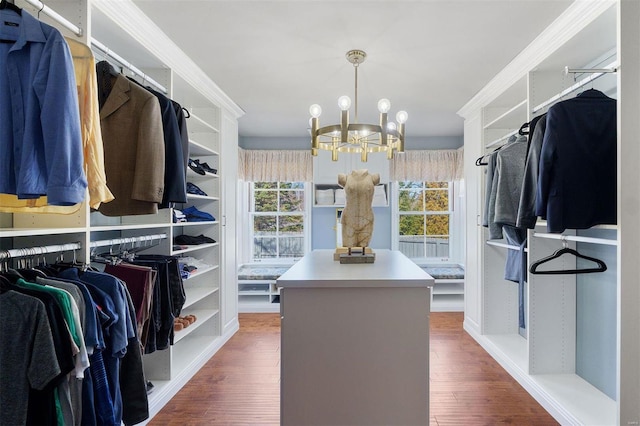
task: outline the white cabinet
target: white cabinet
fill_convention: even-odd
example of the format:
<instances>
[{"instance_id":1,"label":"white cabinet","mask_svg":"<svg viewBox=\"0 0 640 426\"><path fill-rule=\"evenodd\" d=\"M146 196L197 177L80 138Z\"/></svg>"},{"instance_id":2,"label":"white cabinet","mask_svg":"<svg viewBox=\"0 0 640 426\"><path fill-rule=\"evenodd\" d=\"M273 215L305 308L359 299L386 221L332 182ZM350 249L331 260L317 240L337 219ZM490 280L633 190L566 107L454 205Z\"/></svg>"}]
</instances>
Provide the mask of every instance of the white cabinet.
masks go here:
<instances>
[{"instance_id":1,"label":"white cabinet","mask_svg":"<svg viewBox=\"0 0 640 426\"><path fill-rule=\"evenodd\" d=\"M637 53L639 6L636 1L613 0L601 2L575 2L482 90L459 111L465 119L465 174L467 219L465 297L465 329L562 424L637 424L640 420L639 400L640 342L636 331L640 321L636 307L639 301L637 283L639 247L637 243L639 218L636 197L638 177L638 149L633 137L638 131L640 57ZM616 306L604 305L604 298L593 298L594 309L582 314L587 281L576 275L536 275L528 272L524 296L525 328L521 330L518 323L519 301L517 284L503 279L508 245L500 242L487 242L488 231L480 225L484 203L484 169L473 164L477 158L496 149L525 122L542 113L554 103L574 96L586 88L595 88L618 101L618 224L601 226L585 231L563 233L570 248L581 243L580 250L599 253L612 253L604 247L617 246L617 254L607 259L611 274L599 274L593 281L617 301ZM535 229L528 231L528 265L562 247L559 235L546 235L546 224L539 220ZM583 86L575 82L594 77L594 72L564 77L563 68L599 69L623 63L617 73L605 74ZM579 364L583 359L598 360L597 374L610 385L608 390L588 376ZM618 340L605 338L607 347L589 347L580 336L586 334L590 340L604 333L608 336L616 335ZM600 312L595 326L580 332L585 316L593 315ZM611 369L604 354L612 354L614 365ZM605 317L614 319L605 323Z\"/></svg>"},{"instance_id":2,"label":"white cabinet","mask_svg":"<svg viewBox=\"0 0 640 426\"><path fill-rule=\"evenodd\" d=\"M281 372L281 425L317 425L340 424L381 425L398 424L427 425L429 420L429 294L433 279L399 251L379 250L374 264L341 264L333 260L333 250L316 250L304 257L277 280L281 290L282 341Z\"/></svg>"}]
</instances>

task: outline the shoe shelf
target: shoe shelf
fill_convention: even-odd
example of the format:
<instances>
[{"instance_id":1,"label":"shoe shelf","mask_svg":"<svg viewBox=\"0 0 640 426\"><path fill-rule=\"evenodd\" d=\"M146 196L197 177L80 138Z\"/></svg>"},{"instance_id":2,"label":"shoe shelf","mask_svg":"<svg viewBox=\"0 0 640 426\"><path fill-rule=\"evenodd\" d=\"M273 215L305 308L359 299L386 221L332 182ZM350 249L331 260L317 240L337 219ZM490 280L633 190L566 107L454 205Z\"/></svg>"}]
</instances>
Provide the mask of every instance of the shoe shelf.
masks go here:
<instances>
[{"instance_id":1,"label":"shoe shelf","mask_svg":"<svg viewBox=\"0 0 640 426\"><path fill-rule=\"evenodd\" d=\"M211 319L219 313L219 309L200 309L198 310L190 310L186 312L181 316L191 315L195 315L197 319L195 322L179 331L175 331L174 336L174 345L187 336L195 331L206 323L208 319Z\"/></svg>"},{"instance_id":2,"label":"shoe shelf","mask_svg":"<svg viewBox=\"0 0 640 426\"><path fill-rule=\"evenodd\" d=\"M215 243L205 244L188 246L187 248L178 250L172 250L172 255L178 255L196 251L207 249L213 247L219 246L218 242Z\"/></svg>"},{"instance_id":3,"label":"shoe shelf","mask_svg":"<svg viewBox=\"0 0 640 426\"><path fill-rule=\"evenodd\" d=\"M191 306L208 296L215 293L220 290L218 288L204 287L190 287L187 295L186 300L183 306L183 309L187 309Z\"/></svg>"},{"instance_id":4,"label":"shoe shelf","mask_svg":"<svg viewBox=\"0 0 640 426\"><path fill-rule=\"evenodd\" d=\"M216 220L217 221L196 222L183 222L173 223L172 225L174 228L181 227L206 226L209 226L219 224L220 222Z\"/></svg>"},{"instance_id":5,"label":"shoe shelf","mask_svg":"<svg viewBox=\"0 0 640 426\"><path fill-rule=\"evenodd\" d=\"M197 195L198 194L187 194L187 199L190 200L205 200L214 201L218 201L221 199L218 197Z\"/></svg>"},{"instance_id":6,"label":"shoe shelf","mask_svg":"<svg viewBox=\"0 0 640 426\"><path fill-rule=\"evenodd\" d=\"M198 269L197 272L190 274L189 278L182 280L188 283L195 278L199 276L201 276L209 272L219 268L219 265L214 265L216 266L212 266L205 268Z\"/></svg>"},{"instance_id":7,"label":"shoe shelf","mask_svg":"<svg viewBox=\"0 0 640 426\"><path fill-rule=\"evenodd\" d=\"M220 153L215 150L211 149L193 140L189 140L190 156L194 157L205 156L218 156Z\"/></svg>"}]
</instances>

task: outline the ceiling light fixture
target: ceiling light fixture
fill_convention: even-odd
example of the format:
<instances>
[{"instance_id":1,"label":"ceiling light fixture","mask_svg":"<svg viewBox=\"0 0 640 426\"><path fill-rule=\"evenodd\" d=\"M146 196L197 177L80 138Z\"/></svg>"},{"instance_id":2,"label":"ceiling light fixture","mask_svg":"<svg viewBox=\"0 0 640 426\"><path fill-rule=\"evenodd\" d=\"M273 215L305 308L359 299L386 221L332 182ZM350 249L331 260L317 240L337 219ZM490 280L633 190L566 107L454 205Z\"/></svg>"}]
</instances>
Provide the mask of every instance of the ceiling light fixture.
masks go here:
<instances>
[{"instance_id":1,"label":"ceiling light fixture","mask_svg":"<svg viewBox=\"0 0 640 426\"><path fill-rule=\"evenodd\" d=\"M333 161L338 161L338 152L361 153L361 162L366 162L368 153L379 152L387 152L387 159L393 159L394 152L404 152L404 141L405 125L408 115L406 111L399 111L396 115L397 123L388 121L387 115L391 105L388 99L380 99L378 103L378 109L380 113L380 121L379 125L358 123L358 67L366 59L366 53L361 50L351 50L346 53L347 60L354 66L355 74L355 123L349 123L349 109L351 105L351 99L347 96L341 96L338 100L338 105L341 111L341 123L319 128L319 117L322 111L320 105L314 104L310 106L311 121L312 155L317 155L319 149L331 151Z\"/></svg>"}]
</instances>

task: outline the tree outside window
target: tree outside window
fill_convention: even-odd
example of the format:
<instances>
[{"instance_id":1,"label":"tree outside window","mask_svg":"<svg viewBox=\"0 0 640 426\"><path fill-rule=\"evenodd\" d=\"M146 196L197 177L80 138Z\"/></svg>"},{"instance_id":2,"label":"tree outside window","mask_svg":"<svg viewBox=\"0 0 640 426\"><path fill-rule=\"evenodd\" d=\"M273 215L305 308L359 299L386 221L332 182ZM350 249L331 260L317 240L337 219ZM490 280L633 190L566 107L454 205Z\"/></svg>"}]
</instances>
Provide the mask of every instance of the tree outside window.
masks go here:
<instances>
[{"instance_id":1,"label":"tree outside window","mask_svg":"<svg viewBox=\"0 0 640 426\"><path fill-rule=\"evenodd\" d=\"M451 215L450 204L450 182L422 182L406 181L398 183L398 210L399 250L411 258L449 258L450 219Z\"/></svg>"},{"instance_id":2,"label":"tree outside window","mask_svg":"<svg viewBox=\"0 0 640 426\"><path fill-rule=\"evenodd\" d=\"M252 258L256 260L269 259L298 258L304 255L305 192L303 182L253 182L252 187L251 210L253 247Z\"/></svg>"}]
</instances>

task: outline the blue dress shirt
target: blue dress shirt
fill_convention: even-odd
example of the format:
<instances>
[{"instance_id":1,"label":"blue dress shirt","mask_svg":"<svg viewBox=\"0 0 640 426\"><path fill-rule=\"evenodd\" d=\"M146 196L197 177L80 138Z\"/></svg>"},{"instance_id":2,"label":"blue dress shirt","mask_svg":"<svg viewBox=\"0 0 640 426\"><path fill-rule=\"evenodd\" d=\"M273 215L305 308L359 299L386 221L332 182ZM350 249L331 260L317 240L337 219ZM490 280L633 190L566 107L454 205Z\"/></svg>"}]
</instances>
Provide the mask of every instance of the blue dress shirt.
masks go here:
<instances>
[{"instance_id":1,"label":"blue dress shirt","mask_svg":"<svg viewBox=\"0 0 640 426\"><path fill-rule=\"evenodd\" d=\"M16 40L15 43L0 43L0 193L15 194L22 199L31 199L46 195L50 205L74 205L84 200L87 183L83 167L83 152L76 84L72 58L68 46L59 31L53 27L39 21L24 10L21 15L4 8L0 13L0 21L4 23L0 28L0 40Z\"/></svg>"}]
</instances>

